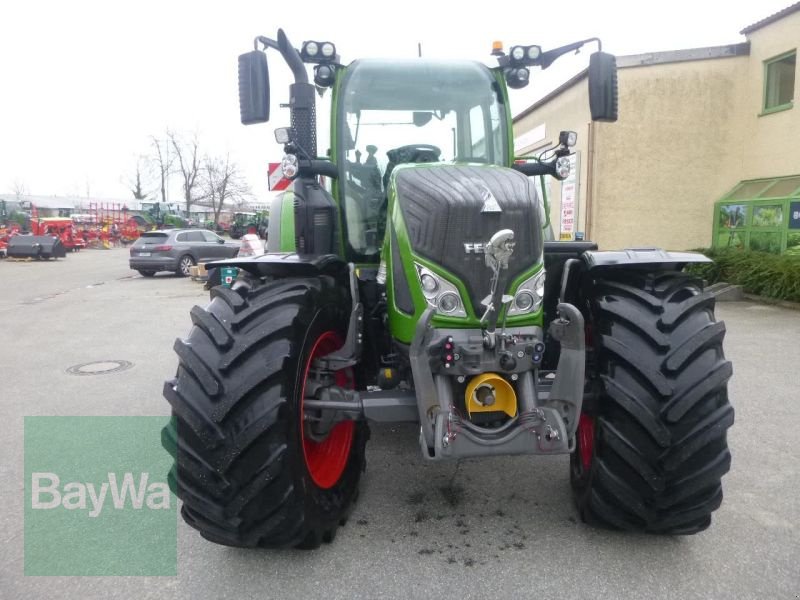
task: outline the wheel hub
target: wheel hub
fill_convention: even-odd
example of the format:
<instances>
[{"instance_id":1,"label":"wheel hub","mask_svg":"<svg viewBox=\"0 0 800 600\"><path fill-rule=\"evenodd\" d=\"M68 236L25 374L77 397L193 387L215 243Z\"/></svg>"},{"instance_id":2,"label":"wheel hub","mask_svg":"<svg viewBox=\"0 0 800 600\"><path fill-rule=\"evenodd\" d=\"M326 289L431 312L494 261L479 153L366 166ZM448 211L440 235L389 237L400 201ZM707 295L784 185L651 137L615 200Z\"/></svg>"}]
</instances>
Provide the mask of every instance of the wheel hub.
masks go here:
<instances>
[{"instance_id":1,"label":"wheel hub","mask_svg":"<svg viewBox=\"0 0 800 600\"><path fill-rule=\"evenodd\" d=\"M306 466L310 476L316 485L324 489L332 487L339 481L345 469L353 442L355 423L349 420L340 422L332 427L328 435L323 438L317 434L310 432L303 408L303 400L305 396L312 364L314 360L331 353L343 345L340 336L332 331L327 331L318 337L310 353L305 366L300 399L301 406L300 415L301 436ZM336 371L334 379L337 386L353 388L346 370Z\"/></svg>"},{"instance_id":2,"label":"wheel hub","mask_svg":"<svg viewBox=\"0 0 800 600\"><path fill-rule=\"evenodd\" d=\"M590 470L594 449L595 423L594 418L590 417L585 414L581 414L580 417L577 432L577 438L579 455L584 473Z\"/></svg>"}]
</instances>

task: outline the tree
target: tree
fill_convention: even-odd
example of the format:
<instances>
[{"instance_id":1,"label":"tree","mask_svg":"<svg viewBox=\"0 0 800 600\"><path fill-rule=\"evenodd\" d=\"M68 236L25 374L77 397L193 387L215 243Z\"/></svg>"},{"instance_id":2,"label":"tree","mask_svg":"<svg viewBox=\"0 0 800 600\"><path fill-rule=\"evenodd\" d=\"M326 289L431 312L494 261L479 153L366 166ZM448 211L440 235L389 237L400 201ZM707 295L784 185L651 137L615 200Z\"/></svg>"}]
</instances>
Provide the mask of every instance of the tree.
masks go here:
<instances>
[{"instance_id":1,"label":"tree","mask_svg":"<svg viewBox=\"0 0 800 600\"><path fill-rule=\"evenodd\" d=\"M23 179L15 178L12 184L12 191L15 196L16 202L20 202L22 196L28 195L29 192L25 183Z\"/></svg>"},{"instance_id":2,"label":"tree","mask_svg":"<svg viewBox=\"0 0 800 600\"><path fill-rule=\"evenodd\" d=\"M230 155L226 154L225 159L205 157L202 164L203 170L202 178L203 200L209 203L214 213L214 224L218 223L220 214L226 202L232 202L236 203L244 201L250 194L250 189L240 172L238 165L230 159Z\"/></svg>"},{"instance_id":3,"label":"tree","mask_svg":"<svg viewBox=\"0 0 800 600\"><path fill-rule=\"evenodd\" d=\"M194 201L194 192L198 182L198 178L201 168L201 162L199 154L199 142L196 134L193 135L191 139L187 141L181 138L173 132L168 131L167 135L177 158L177 172L181 175L185 206L186 216L189 217L190 208Z\"/></svg>"},{"instance_id":4,"label":"tree","mask_svg":"<svg viewBox=\"0 0 800 600\"><path fill-rule=\"evenodd\" d=\"M133 175L128 178L127 186L132 193L135 200L144 200L147 198L148 194L144 191L142 183L142 157L138 156L136 162L135 171Z\"/></svg>"},{"instance_id":5,"label":"tree","mask_svg":"<svg viewBox=\"0 0 800 600\"><path fill-rule=\"evenodd\" d=\"M166 204L167 200L167 195L168 179L174 158L169 156L169 141L164 141L160 140L154 136L151 136L151 143L153 147L153 153L151 157L151 162L158 173L160 182L161 202Z\"/></svg>"}]
</instances>

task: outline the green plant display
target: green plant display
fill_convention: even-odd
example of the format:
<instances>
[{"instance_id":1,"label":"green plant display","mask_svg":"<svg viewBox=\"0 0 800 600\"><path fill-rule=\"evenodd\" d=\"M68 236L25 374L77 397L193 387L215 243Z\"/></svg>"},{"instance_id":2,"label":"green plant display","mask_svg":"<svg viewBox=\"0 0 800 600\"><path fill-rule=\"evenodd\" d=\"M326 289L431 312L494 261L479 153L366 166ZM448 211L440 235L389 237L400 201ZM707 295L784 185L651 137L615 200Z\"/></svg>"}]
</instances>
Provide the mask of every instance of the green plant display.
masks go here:
<instances>
[{"instance_id":1,"label":"green plant display","mask_svg":"<svg viewBox=\"0 0 800 600\"><path fill-rule=\"evenodd\" d=\"M800 232L788 233L786 249L785 254L792 256L800 256Z\"/></svg>"},{"instance_id":2,"label":"green plant display","mask_svg":"<svg viewBox=\"0 0 800 600\"><path fill-rule=\"evenodd\" d=\"M745 241L746 239L744 231L736 230L724 230L719 232L716 238L714 246L718 248L726 248L742 250L745 249Z\"/></svg>"},{"instance_id":3,"label":"green plant display","mask_svg":"<svg viewBox=\"0 0 800 600\"><path fill-rule=\"evenodd\" d=\"M725 205L721 205L719 212L719 227L722 229L732 229L745 226L746 222L747 208L745 204L729 204Z\"/></svg>"},{"instance_id":4,"label":"green plant display","mask_svg":"<svg viewBox=\"0 0 800 600\"><path fill-rule=\"evenodd\" d=\"M779 205L772 205L770 206L755 206L753 212L753 227L780 227L783 222L783 207Z\"/></svg>"},{"instance_id":5,"label":"green plant display","mask_svg":"<svg viewBox=\"0 0 800 600\"><path fill-rule=\"evenodd\" d=\"M749 249L753 251L762 252L766 252L774 254L780 254L781 250L781 242L780 233L776 232L752 232L750 235L750 240Z\"/></svg>"}]
</instances>

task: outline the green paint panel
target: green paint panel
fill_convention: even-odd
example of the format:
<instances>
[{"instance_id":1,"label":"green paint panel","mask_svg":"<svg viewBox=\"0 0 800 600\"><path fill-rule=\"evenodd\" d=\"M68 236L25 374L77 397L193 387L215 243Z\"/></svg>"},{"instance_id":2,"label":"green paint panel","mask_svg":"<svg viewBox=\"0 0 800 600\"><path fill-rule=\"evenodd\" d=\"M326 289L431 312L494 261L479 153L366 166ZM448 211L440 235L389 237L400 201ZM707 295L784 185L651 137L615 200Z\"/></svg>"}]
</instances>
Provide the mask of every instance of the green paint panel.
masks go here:
<instances>
[{"instance_id":1,"label":"green paint panel","mask_svg":"<svg viewBox=\"0 0 800 600\"><path fill-rule=\"evenodd\" d=\"M295 246L294 208L294 191L288 191L283 194L282 201L280 239L279 248L281 252L295 252Z\"/></svg>"}]
</instances>

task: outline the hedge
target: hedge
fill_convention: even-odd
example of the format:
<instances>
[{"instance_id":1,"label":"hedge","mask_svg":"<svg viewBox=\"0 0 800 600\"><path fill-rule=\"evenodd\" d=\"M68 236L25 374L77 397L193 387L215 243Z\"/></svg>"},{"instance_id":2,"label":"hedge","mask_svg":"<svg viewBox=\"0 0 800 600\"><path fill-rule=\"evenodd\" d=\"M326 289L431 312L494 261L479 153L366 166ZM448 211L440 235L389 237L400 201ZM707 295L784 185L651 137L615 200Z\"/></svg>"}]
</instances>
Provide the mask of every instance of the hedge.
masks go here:
<instances>
[{"instance_id":1,"label":"hedge","mask_svg":"<svg viewBox=\"0 0 800 600\"><path fill-rule=\"evenodd\" d=\"M778 255L760 252L724 249L701 249L697 251L716 261L712 264L699 264L687 266L687 271L702 277L712 284L719 282L741 285L745 292L780 300L800 302L800 257L794 256Z\"/></svg>"}]
</instances>

